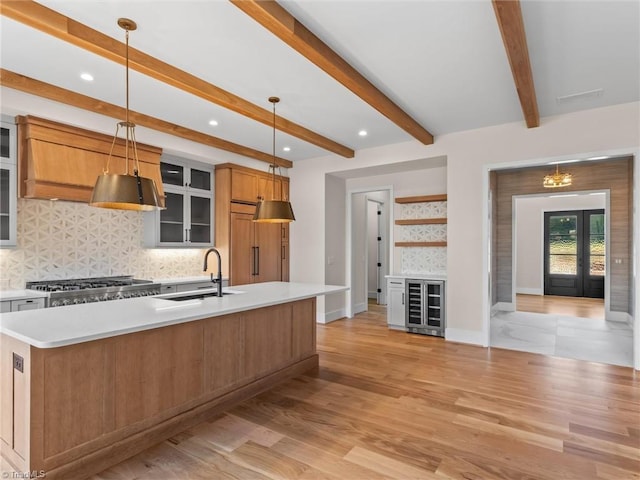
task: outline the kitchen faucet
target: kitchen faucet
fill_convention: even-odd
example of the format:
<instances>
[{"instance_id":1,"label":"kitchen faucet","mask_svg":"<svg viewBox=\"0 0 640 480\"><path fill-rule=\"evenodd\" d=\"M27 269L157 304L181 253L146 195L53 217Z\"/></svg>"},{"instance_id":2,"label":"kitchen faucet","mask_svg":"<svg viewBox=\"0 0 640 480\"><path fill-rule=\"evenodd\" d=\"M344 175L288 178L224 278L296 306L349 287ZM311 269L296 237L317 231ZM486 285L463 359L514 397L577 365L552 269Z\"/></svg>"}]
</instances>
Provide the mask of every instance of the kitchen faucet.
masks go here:
<instances>
[{"instance_id":1,"label":"kitchen faucet","mask_svg":"<svg viewBox=\"0 0 640 480\"><path fill-rule=\"evenodd\" d=\"M208 268L208 257L211 252L215 253L217 257L218 265L217 273L217 277L214 281L213 273L211 273L211 281L217 284L217 290L216 294L219 298L223 296L222 287L221 259L220 254L217 249L213 248L209 248L206 252L204 258L204 263L203 270L206 272Z\"/></svg>"}]
</instances>

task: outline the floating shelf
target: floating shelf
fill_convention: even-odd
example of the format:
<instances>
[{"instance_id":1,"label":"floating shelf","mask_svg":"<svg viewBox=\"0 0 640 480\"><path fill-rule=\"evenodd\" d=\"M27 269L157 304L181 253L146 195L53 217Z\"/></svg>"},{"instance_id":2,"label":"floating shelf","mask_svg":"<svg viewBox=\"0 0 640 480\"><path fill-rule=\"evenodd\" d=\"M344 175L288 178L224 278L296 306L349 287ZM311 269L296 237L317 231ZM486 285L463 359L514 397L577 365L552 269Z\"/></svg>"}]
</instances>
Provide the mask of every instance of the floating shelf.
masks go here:
<instances>
[{"instance_id":1,"label":"floating shelf","mask_svg":"<svg viewBox=\"0 0 640 480\"><path fill-rule=\"evenodd\" d=\"M408 241L410 242L395 242L395 247L447 247L447 241L440 241L424 242L422 241L414 242Z\"/></svg>"},{"instance_id":2,"label":"floating shelf","mask_svg":"<svg viewBox=\"0 0 640 480\"><path fill-rule=\"evenodd\" d=\"M418 225L439 224L447 224L447 218L426 218L424 219L403 219L395 220L395 225Z\"/></svg>"},{"instance_id":3,"label":"floating shelf","mask_svg":"<svg viewBox=\"0 0 640 480\"><path fill-rule=\"evenodd\" d=\"M395 198L395 202L400 204L411 203L423 203L430 202L447 201L447 194L438 194L436 195L417 196L407 197L399 197Z\"/></svg>"}]
</instances>

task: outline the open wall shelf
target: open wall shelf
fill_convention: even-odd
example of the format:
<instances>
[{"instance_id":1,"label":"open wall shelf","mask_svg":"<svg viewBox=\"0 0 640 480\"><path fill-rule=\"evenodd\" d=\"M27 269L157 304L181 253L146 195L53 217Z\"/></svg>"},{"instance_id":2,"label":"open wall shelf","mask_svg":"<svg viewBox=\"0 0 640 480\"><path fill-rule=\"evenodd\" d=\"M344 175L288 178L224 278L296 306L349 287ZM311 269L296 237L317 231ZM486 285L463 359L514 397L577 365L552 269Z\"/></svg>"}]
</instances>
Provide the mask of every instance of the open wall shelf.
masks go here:
<instances>
[{"instance_id":1,"label":"open wall shelf","mask_svg":"<svg viewBox=\"0 0 640 480\"><path fill-rule=\"evenodd\" d=\"M399 204L420 203L439 202L443 202L447 201L447 194L439 194L435 195L430 195L403 197L399 197L395 198L395 202ZM401 219L395 220L395 224L401 226L424 225L428 225L447 224L447 217L438 217L436 218ZM395 247L447 247L447 241L400 241L395 243Z\"/></svg>"}]
</instances>

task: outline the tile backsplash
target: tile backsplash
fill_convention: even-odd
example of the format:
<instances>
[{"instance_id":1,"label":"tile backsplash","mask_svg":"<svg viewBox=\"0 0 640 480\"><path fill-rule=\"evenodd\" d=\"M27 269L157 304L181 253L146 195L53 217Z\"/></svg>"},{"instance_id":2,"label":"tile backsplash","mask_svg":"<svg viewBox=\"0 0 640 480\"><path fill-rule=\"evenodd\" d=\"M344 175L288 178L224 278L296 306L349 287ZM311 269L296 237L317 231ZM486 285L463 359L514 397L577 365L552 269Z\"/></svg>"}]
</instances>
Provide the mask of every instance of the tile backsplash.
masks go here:
<instances>
[{"instance_id":1,"label":"tile backsplash","mask_svg":"<svg viewBox=\"0 0 640 480\"><path fill-rule=\"evenodd\" d=\"M102 209L89 206L83 203L27 199L18 199L17 248L0 250L0 289L22 289L27 281L119 275L133 275L138 278L162 278L201 275L204 249L148 249L143 247L143 215L139 212Z\"/></svg>"},{"instance_id":2,"label":"tile backsplash","mask_svg":"<svg viewBox=\"0 0 640 480\"><path fill-rule=\"evenodd\" d=\"M401 247L401 273L406 274L438 273L445 274L447 269L447 247ZM395 239L401 241L411 242L428 241L447 241L447 224L428 224L426 225L404 225L398 227L399 233ZM447 216L447 201L439 202L411 203L401 205L398 219L404 219L442 218Z\"/></svg>"}]
</instances>

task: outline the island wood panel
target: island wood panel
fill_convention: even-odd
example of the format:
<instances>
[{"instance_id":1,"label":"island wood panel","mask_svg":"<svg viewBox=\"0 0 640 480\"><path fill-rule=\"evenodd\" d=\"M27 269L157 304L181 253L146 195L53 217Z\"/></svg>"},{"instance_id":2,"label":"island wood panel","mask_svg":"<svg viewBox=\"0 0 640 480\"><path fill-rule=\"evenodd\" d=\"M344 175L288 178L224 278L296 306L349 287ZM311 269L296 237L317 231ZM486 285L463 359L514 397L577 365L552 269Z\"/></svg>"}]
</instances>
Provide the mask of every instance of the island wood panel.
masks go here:
<instances>
[{"instance_id":1,"label":"island wood panel","mask_svg":"<svg viewBox=\"0 0 640 480\"><path fill-rule=\"evenodd\" d=\"M204 389L208 394L245 380L246 375L244 371L245 325L240 313L214 318L207 320L204 326Z\"/></svg>"},{"instance_id":2,"label":"island wood panel","mask_svg":"<svg viewBox=\"0 0 640 480\"><path fill-rule=\"evenodd\" d=\"M105 417L104 400L107 395L104 379L104 373L107 368L105 350L107 344L99 342L69 346L49 352L42 364L43 403L46 407L43 413L43 454L46 459L99 436L106 432L102 421ZM34 360L41 360L42 356L34 356Z\"/></svg>"},{"instance_id":3,"label":"island wood panel","mask_svg":"<svg viewBox=\"0 0 640 480\"><path fill-rule=\"evenodd\" d=\"M447 194L435 194L433 195L412 196L408 197L399 197L395 198L395 202L400 204L411 203L421 203L430 202L447 201Z\"/></svg>"},{"instance_id":4,"label":"island wood panel","mask_svg":"<svg viewBox=\"0 0 640 480\"><path fill-rule=\"evenodd\" d=\"M256 378L265 373L273 371L285 365L292 356L292 348L291 344L292 334L292 313L290 304L277 305L257 310L252 310L245 313L245 350L244 359L245 376L249 378Z\"/></svg>"},{"instance_id":5,"label":"island wood panel","mask_svg":"<svg viewBox=\"0 0 640 480\"><path fill-rule=\"evenodd\" d=\"M316 298L297 302L292 304L292 354L293 358L304 358L316 352L316 322L315 318Z\"/></svg>"},{"instance_id":6,"label":"island wood panel","mask_svg":"<svg viewBox=\"0 0 640 480\"><path fill-rule=\"evenodd\" d=\"M220 317L216 317L59 348L39 349L2 335L1 387L3 456L18 471L46 470L48 478L81 478L101 470L233 405L271 387L276 382L302 373L319 365L315 348L297 357L292 354L293 315L308 316L295 319L307 325L315 320L315 300L309 299ZM25 361L25 375L15 384L10 357L14 352L21 352ZM302 351L315 341L298 337L304 333L299 330L296 334ZM13 398L25 400L19 404L13 404ZM255 354L247 353L247 349L256 348ZM206 339L216 342L205 347ZM228 344L239 338L239 345ZM231 372L224 371L225 366L231 366Z\"/></svg>"},{"instance_id":7,"label":"island wood panel","mask_svg":"<svg viewBox=\"0 0 640 480\"><path fill-rule=\"evenodd\" d=\"M115 360L115 423L117 429L148 419L201 396L204 392L203 371L203 322L192 322L173 326L168 329L155 329L121 337L116 343Z\"/></svg>"},{"instance_id":8,"label":"island wood panel","mask_svg":"<svg viewBox=\"0 0 640 480\"><path fill-rule=\"evenodd\" d=\"M0 363L3 367L0 372L0 448L6 458L16 466L24 465L29 459L29 438L30 412L27 407L30 401L30 391L29 387L31 378L30 371L31 358L29 346L12 338L2 335L0 339ZM23 373L13 368L13 356L14 352L22 357L24 364Z\"/></svg>"}]
</instances>

